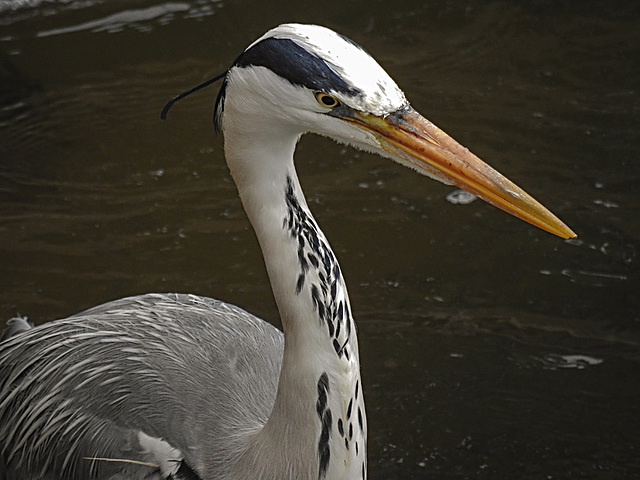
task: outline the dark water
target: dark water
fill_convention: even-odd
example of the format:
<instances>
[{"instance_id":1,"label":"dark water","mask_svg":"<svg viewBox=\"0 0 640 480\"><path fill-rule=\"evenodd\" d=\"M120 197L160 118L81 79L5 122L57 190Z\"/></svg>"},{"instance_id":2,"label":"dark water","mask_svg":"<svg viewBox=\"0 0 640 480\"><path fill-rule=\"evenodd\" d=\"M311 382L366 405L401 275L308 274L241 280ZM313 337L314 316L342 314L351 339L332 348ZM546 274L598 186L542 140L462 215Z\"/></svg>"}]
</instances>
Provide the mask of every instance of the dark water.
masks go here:
<instances>
[{"instance_id":1,"label":"dark water","mask_svg":"<svg viewBox=\"0 0 640 480\"><path fill-rule=\"evenodd\" d=\"M640 479L640 133L640 5L636 2L501 1L307 2L70 0L66 2L3 0L0 9L0 319L20 313L37 322L62 317L107 300L148 291L194 292L231 301L277 324L277 316L257 245L237 199L210 121L215 88L182 102L166 123L158 120L160 108L169 97L223 70L242 49L270 27L289 20L327 24L363 44L392 74L417 109L546 204L580 235L577 240L560 241L478 201L456 206L445 199L452 190L386 161L313 137L304 138L298 150L298 169L311 204L343 266L358 321L370 426L370 477L374 479L471 478L514 479Z\"/></svg>"}]
</instances>

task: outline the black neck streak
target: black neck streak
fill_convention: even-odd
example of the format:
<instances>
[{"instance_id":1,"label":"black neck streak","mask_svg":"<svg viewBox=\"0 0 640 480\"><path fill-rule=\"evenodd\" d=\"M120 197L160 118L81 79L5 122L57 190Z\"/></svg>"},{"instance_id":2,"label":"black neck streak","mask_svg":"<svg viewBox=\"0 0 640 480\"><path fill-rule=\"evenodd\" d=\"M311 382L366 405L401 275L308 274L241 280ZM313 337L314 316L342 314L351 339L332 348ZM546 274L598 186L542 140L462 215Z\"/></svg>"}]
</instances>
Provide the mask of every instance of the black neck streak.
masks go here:
<instances>
[{"instance_id":1,"label":"black neck streak","mask_svg":"<svg viewBox=\"0 0 640 480\"><path fill-rule=\"evenodd\" d=\"M296 295L306 294L310 295L315 310L321 323L325 324L333 347L336 353L340 358L344 357L349 360L349 353L348 342L351 335L352 322L349 303L343 293L344 287L341 271L336 258L310 214L301 206L296 194L291 177L287 177L285 196L287 212L282 225L288 232L293 241L297 243L297 252L299 268L299 272L295 288Z\"/></svg>"},{"instance_id":2,"label":"black neck streak","mask_svg":"<svg viewBox=\"0 0 640 480\"><path fill-rule=\"evenodd\" d=\"M318 443L319 469L319 473L318 478L321 479L325 477L330 461L330 447L329 442L333 421L332 413L328 406L328 397L330 389L328 376L325 371L320 377L317 384L318 398L316 404L316 409L321 425L321 431Z\"/></svg>"}]
</instances>

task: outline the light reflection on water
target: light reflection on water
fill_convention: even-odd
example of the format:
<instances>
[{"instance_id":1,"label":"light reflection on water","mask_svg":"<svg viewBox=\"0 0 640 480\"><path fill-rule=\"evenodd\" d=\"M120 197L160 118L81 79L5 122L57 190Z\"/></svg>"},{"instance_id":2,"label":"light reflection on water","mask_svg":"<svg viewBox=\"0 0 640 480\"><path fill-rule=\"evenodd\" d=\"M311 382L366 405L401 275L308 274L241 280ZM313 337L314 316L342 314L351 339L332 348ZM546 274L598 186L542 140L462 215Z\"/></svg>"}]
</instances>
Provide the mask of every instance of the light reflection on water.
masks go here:
<instances>
[{"instance_id":1,"label":"light reflection on water","mask_svg":"<svg viewBox=\"0 0 640 480\"><path fill-rule=\"evenodd\" d=\"M210 123L215 89L182 103L164 124L157 119L162 106L171 96L221 71L251 41L275 24L296 19L326 24L364 44L394 76L417 109L540 199L581 235L563 243L479 202L454 204L446 198L453 191L379 159L312 137L303 139L297 154L301 179L311 205L342 263L359 325L370 428L370 478L632 478L640 472L638 418L639 309L638 250L639 243L638 90L639 8L622 2L605 7L595 3L441 2L368 3L335 1L319 12L291 2L135 2L8 2L0 3L0 159L0 304L3 319L20 313L37 322L69 314L113 298L149 291L188 291L229 300L277 324L277 317L255 239L242 212Z\"/></svg>"}]
</instances>

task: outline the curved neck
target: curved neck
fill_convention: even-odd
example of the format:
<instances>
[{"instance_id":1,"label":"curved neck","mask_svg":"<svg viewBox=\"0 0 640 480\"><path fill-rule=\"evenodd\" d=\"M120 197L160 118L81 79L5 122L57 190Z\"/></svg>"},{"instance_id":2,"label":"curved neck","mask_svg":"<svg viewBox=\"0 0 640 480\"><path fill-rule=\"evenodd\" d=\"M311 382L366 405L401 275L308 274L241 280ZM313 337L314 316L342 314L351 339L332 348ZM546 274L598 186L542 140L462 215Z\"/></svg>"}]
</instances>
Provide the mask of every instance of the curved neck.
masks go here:
<instances>
[{"instance_id":1,"label":"curved neck","mask_svg":"<svg viewBox=\"0 0 640 480\"><path fill-rule=\"evenodd\" d=\"M249 446L238 462L241 474L249 478L343 479L366 478L366 422L360 378L357 338L346 288L338 263L327 241L310 212L301 190L293 163L293 154L299 135L294 131L283 137L283 129L277 128L278 135L254 127L249 136L233 122L227 105L225 109L225 155L244 207L261 246L274 295L280 312L285 338L285 345L278 390L273 410L266 424L249 442Z\"/></svg>"}]
</instances>

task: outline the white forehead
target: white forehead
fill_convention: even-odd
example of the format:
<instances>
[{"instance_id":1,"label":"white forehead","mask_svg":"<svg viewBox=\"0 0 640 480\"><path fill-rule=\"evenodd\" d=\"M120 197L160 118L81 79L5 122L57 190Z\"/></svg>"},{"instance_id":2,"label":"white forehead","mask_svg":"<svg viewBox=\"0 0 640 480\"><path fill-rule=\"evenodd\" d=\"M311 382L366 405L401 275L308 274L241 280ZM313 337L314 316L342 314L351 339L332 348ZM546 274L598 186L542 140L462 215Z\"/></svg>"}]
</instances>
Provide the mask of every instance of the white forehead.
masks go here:
<instances>
[{"instance_id":1,"label":"white forehead","mask_svg":"<svg viewBox=\"0 0 640 480\"><path fill-rule=\"evenodd\" d=\"M407 102L404 94L383 68L365 51L328 28L315 25L291 24L283 24L269 31L247 48L247 50L260 41L269 38L289 39L316 56L320 58L339 76L359 93L354 97L343 93L333 92L340 100L355 108L380 115L387 114L406 106Z\"/></svg>"}]
</instances>

